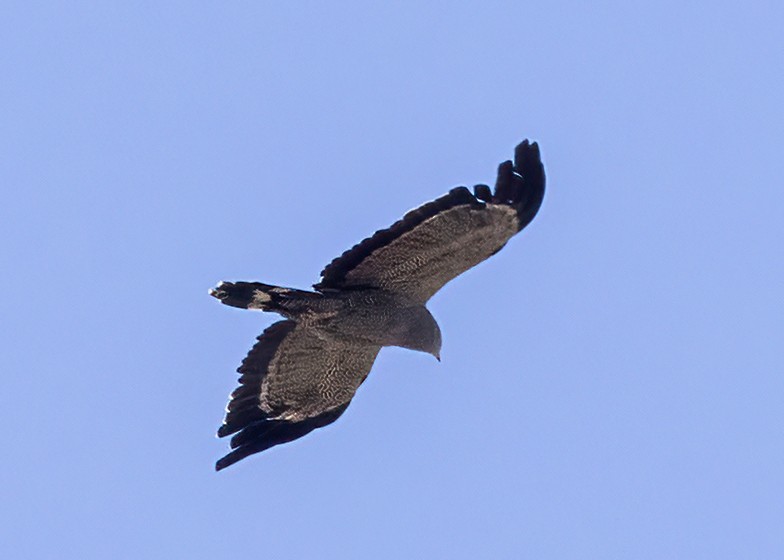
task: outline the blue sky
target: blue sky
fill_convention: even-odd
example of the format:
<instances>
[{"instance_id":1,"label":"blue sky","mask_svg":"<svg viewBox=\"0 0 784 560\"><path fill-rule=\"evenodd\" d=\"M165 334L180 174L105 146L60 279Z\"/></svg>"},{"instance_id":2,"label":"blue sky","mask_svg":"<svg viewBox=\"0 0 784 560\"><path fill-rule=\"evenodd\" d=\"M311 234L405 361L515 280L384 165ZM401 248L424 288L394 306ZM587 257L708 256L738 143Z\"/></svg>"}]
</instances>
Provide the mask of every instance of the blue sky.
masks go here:
<instances>
[{"instance_id":1,"label":"blue sky","mask_svg":"<svg viewBox=\"0 0 784 560\"><path fill-rule=\"evenodd\" d=\"M0 556L20 558L426 558L772 558L784 553L784 309L783 299L784 10L775 2L664 2L320 3L316 2L6 3L0 18L0 89L1 265L5 279L0 416L5 432L0 480ZM364 237L456 185L494 181L496 165L525 137L540 141L549 185L540 215L499 254L445 287L429 304L444 333L442 364L421 353L386 348L346 414L332 426L216 473L212 465L228 446L214 437L239 362L273 316L228 309L206 295L215 282L240 278L307 288L327 262Z\"/></svg>"}]
</instances>

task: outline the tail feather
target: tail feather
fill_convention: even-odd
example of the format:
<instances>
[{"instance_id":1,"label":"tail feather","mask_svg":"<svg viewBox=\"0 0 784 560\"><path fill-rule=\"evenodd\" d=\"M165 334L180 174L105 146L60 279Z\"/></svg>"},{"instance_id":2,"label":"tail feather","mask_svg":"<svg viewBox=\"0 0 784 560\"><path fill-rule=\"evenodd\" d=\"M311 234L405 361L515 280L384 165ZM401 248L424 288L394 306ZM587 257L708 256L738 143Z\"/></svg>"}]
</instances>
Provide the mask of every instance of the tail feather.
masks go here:
<instances>
[{"instance_id":1,"label":"tail feather","mask_svg":"<svg viewBox=\"0 0 784 560\"><path fill-rule=\"evenodd\" d=\"M219 300L225 305L246 309L257 309L269 311L280 310L287 301L304 297L319 296L311 292L264 284L259 282L221 282L208 293Z\"/></svg>"}]
</instances>

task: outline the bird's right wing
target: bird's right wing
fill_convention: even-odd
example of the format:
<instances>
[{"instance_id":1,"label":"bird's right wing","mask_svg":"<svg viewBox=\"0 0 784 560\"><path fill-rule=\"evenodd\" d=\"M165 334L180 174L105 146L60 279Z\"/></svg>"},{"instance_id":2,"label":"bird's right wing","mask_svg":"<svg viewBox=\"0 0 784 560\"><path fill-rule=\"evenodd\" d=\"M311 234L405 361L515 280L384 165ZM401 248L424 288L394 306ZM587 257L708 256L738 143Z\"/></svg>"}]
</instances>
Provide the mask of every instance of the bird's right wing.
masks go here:
<instances>
[{"instance_id":1,"label":"bird's right wing","mask_svg":"<svg viewBox=\"0 0 784 560\"><path fill-rule=\"evenodd\" d=\"M334 422L347 407L359 386L367 376L381 347L360 344L287 320L274 324L264 331L238 369L240 386L231 394L225 419L218 432L219 437L235 434L231 441L232 451L216 463L216 470L220 470L250 455L303 436L313 430Z\"/></svg>"}]
</instances>

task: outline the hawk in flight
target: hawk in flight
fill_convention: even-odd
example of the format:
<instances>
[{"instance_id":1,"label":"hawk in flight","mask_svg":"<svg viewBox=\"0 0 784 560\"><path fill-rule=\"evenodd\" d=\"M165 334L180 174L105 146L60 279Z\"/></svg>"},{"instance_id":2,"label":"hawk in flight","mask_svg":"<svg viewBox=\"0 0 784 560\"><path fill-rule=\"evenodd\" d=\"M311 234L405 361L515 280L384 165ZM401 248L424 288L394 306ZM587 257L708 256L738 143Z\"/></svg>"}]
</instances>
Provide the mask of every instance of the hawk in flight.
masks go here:
<instances>
[{"instance_id":1,"label":"hawk in flight","mask_svg":"<svg viewBox=\"0 0 784 560\"><path fill-rule=\"evenodd\" d=\"M286 318L265 329L239 368L239 387L232 392L218 437L233 435L230 444L233 450L215 464L218 471L250 455L296 439L335 421L344 412L361 383L365 380L382 346L398 346L431 354L440 360L441 334L438 324L424 305L447 282L498 252L511 238L531 222L543 201L545 176L537 144L524 141L515 148L514 160L500 164L494 192L486 185L454 188L443 196L407 213L401 220L367 238L332 261L323 271L314 292L250 282L222 282L209 292L222 303L234 307L275 312Z\"/></svg>"}]
</instances>

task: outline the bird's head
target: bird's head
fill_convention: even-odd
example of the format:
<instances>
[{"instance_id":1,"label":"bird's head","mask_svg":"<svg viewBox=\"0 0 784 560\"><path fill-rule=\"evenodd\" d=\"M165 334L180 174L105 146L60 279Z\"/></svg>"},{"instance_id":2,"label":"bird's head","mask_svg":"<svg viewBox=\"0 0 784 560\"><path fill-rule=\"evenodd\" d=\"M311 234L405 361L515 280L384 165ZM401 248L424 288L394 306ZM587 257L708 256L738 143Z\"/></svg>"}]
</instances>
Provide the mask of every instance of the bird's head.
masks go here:
<instances>
[{"instance_id":1,"label":"bird's head","mask_svg":"<svg viewBox=\"0 0 784 560\"><path fill-rule=\"evenodd\" d=\"M440 362L440 354L442 343L441 331L437 323L428 310L424 307L418 307L411 310L411 320L407 321L407 325L403 347L427 353L433 356Z\"/></svg>"}]
</instances>

